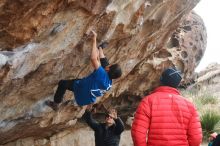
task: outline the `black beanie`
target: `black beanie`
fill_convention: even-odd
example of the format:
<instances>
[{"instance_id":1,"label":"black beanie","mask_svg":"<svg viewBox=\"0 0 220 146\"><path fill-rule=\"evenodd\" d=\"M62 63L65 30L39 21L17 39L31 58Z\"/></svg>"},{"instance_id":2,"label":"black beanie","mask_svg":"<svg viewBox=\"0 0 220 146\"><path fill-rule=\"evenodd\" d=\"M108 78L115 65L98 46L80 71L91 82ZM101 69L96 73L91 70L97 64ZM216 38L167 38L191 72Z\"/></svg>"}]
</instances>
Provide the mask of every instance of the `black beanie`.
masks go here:
<instances>
[{"instance_id":1,"label":"black beanie","mask_svg":"<svg viewBox=\"0 0 220 146\"><path fill-rule=\"evenodd\" d=\"M172 87L177 88L179 84L180 83L182 78L180 74L180 71L179 71L174 68L169 68L164 71L163 72L160 78L160 80L163 85Z\"/></svg>"}]
</instances>

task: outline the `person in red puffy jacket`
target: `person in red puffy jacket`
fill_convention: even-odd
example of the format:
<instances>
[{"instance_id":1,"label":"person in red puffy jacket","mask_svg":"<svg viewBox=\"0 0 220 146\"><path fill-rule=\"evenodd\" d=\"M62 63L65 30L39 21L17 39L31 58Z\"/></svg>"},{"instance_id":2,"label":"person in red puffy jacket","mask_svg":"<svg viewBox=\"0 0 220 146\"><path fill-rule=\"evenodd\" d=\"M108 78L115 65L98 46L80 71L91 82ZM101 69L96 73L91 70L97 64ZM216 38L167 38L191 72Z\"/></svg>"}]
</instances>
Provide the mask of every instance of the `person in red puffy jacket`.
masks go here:
<instances>
[{"instance_id":1,"label":"person in red puffy jacket","mask_svg":"<svg viewBox=\"0 0 220 146\"><path fill-rule=\"evenodd\" d=\"M182 79L179 71L174 68L167 68L162 74L160 79L161 83L161 86L157 88L149 95L144 98L139 105L136 111L131 131L134 146L199 146L202 141L202 132L200 120L196 109L194 105L179 94L181 93L176 89Z\"/></svg>"}]
</instances>

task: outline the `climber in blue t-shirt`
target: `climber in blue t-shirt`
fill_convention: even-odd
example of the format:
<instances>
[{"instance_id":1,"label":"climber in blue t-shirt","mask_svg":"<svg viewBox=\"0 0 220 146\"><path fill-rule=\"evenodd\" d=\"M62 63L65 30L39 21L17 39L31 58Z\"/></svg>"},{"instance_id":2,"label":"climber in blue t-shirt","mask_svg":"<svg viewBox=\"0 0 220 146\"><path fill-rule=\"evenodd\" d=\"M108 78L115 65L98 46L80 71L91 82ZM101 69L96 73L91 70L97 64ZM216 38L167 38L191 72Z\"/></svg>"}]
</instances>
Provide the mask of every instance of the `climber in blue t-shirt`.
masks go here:
<instances>
[{"instance_id":1,"label":"climber in blue t-shirt","mask_svg":"<svg viewBox=\"0 0 220 146\"><path fill-rule=\"evenodd\" d=\"M97 97L103 96L112 86L112 79L116 79L120 77L122 73L120 66L117 64L109 65L108 61L105 56L103 52L103 48L107 46L106 42L100 44L97 50L96 37L97 39L97 34L93 31L92 30L93 38L93 43L91 55L91 61L93 66L95 70L89 75L88 76L81 79L64 80L60 80L54 97L54 101L50 101L50 100L46 101L46 104L55 110L59 109L58 108L59 103L61 103L66 90L69 90L73 92L75 97L76 103L81 106L87 105L91 104L95 102Z\"/></svg>"}]
</instances>

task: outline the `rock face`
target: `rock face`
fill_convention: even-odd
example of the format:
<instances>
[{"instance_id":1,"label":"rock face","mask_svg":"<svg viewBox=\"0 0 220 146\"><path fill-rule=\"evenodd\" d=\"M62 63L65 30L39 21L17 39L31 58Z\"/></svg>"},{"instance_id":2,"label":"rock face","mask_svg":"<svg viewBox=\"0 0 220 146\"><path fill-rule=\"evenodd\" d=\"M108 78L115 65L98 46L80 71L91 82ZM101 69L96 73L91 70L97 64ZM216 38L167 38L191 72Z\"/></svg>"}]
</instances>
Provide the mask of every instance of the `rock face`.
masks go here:
<instances>
[{"instance_id":1,"label":"rock face","mask_svg":"<svg viewBox=\"0 0 220 146\"><path fill-rule=\"evenodd\" d=\"M219 97L220 95L220 90L219 92L220 84L220 65L217 63L213 63L208 66L202 71L197 74L197 78L195 79L195 83L188 87L190 90L195 91L203 91L202 94L204 94L204 93Z\"/></svg>"},{"instance_id":2,"label":"rock face","mask_svg":"<svg viewBox=\"0 0 220 146\"><path fill-rule=\"evenodd\" d=\"M89 74L92 70L89 59L91 51L91 40L88 34L89 30L94 29L98 34L98 42L105 40L109 42L109 47L103 51L109 59L110 63L119 62L123 70L123 76L119 79L115 81L112 90L103 97L99 99L97 105L99 113L111 106L116 107L120 112L121 117L126 120L128 116L132 115L142 96L146 94L159 84L159 77L163 69L170 66L175 66L183 72L183 82L187 82L191 80L195 68L203 55L206 45L206 31L203 22L200 17L191 11L200 0L138 0L134 1L130 0L40 0L37 1L31 0L26 1L22 0L10 1L12 0L1 0L0 5L0 83L0 144L5 144L20 139L30 137L37 139L47 138L66 129L77 129L78 120L84 112L82 108L72 105L67 105L63 104L58 112L53 111L43 104L46 99L52 98L57 84L60 79L81 78ZM72 94L68 92L65 99L72 98Z\"/></svg>"},{"instance_id":3,"label":"rock face","mask_svg":"<svg viewBox=\"0 0 220 146\"><path fill-rule=\"evenodd\" d=\"M3 146L13 146L17 145L24 146L30 146L34 145L39 146L49 146L47 145L56 146L95 146L94 132L90 129L88 128L80 128L82 129L64 131L59 133L59 134L54 135L48 139L49 138L39 139L38 140L31 138L27 138L18 140L14 142L9 143ZM120 146L133 146L133 143L131 137L130 131L124 131L121 136Z\"/></svg>"}]
</instances>

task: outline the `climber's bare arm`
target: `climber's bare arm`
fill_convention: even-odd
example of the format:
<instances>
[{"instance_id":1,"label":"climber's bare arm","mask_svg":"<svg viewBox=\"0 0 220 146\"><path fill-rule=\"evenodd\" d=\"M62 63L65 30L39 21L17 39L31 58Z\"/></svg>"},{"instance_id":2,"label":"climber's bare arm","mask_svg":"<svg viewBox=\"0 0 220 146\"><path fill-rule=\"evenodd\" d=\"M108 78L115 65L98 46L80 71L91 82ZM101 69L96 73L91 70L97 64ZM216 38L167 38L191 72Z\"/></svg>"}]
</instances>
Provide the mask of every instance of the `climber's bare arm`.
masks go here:
<instances>
[{"instance_id":1,"label":"climber's bare arm","mask_svg":"<svg viewBox=\"0 0 220 146\"><path fill-rule=\"evenodd\" d=\"M93 37L93 43L91 55L91 59L90 57L93 66L96 70L97 69L99 68L101 64L100 65L99 52L97 48L97 44L96 40L97 36L96 32L92 31Z\"/></svg>"}]
</instances>

